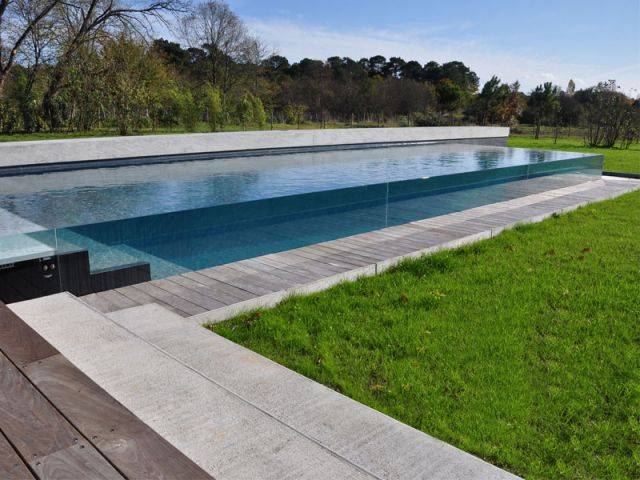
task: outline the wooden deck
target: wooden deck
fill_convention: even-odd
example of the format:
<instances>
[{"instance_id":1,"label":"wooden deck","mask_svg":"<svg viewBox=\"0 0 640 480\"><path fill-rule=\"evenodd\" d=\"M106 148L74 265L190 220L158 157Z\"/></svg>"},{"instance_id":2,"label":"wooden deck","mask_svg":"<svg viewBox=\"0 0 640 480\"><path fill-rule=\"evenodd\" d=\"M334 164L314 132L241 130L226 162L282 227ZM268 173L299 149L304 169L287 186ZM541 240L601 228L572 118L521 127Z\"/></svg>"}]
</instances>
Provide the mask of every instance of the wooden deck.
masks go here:
<instances>
[{"instance_id":1,"label":"wooden deck","mask_svg":"<svg viewBox=\"0 0 640 480\"><path fill-rule=\"evenodd\" d=\"M326 288L341 281L379 272L394 265L403 259L443 248L449 248L492 236L519 223L539 221L554 214L569 211L585 204L610 198L640 188L640 180L605 177L601 180L529 195L515 199L392 227L282 252L276 253L86 296L82 299L104 314L135 306L156 303L184 317L193 317L200 322L223 320L243 310L272 305L291 293L308 292Z\"/></svg>"},{"instance_id":2,"label":"wooden deck","mask_svg":"<svg viewBox=\"0 0 640 480\"><path fill-rule=\"evenodd\" d=\"M107 479L149 478L160 479L210 479L210 476L109 395L76 367L4 305L0 303L0 478L4 480L17 479L74 479L78 478Z\"/></svg>"}]
</instances>

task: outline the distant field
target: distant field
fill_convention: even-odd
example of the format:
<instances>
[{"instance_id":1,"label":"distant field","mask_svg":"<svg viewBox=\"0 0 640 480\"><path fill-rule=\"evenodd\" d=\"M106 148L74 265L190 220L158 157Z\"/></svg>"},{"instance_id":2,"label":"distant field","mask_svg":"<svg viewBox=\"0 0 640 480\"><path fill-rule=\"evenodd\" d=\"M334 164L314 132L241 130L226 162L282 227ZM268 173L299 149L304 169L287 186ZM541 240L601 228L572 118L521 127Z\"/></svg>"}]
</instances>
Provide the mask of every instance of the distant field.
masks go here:
<instances>
[{"instance_id":1,"label":"distant field","mask_svg":"<svg viewBox=\"0 0 640 480\"><path fill-rule=\"evenodd\" d=\"M585 153L592 153L603 154L605 157L605 170L616 172L633 173L640 174L640 144L634 144L628 150L624 150L616 148L610 149L585 147L582 139L574 137L560 137L555 144L552 138L541 138L537 140L530 136L514 136L512 135L509 140L509 146L514 147L569 151Z\"/></svg>"}]
</instances>

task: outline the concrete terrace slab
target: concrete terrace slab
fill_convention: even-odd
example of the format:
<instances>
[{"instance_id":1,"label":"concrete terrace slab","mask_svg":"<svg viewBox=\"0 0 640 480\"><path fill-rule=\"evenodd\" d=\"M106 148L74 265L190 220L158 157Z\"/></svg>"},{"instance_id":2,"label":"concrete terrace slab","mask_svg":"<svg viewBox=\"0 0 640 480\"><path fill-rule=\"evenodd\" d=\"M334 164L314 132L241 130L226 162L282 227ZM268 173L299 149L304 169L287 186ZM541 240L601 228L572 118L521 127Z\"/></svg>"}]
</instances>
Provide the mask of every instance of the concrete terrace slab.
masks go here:
<instances>
[{"instance_id":1,"label":"concrete terrace slab","mask_svg":"<svg viewBox=\"0 0 640 480\"><path fill-rule=\"evenodd\" d=\"M407 478L442 479L508 479L517 477L356 402L197 326L185 325L183 318L156 305L149 305L123 310L106 317L67 293L16 304L10 307L87 375L197 464L218 479L323 479L327 478L372 479L403 479Z\"/></svg>"},{"instance_id":2,"label":"concrete terrace slab","mask_svg":"<svg viewBox=\"0 0 640 480\"><path fill-rule=\"evenodd\" d=\"M415 257L445 248L452 248L493 236L520 223L541 221L556 213L566 212L592 202L608 199L640 188L640 180L609 177L603 179L532 194L528 193L526 182L514 182L509 188L522 189L522 197L414 222L223 265L87 296L82 299L104 313L116 311L136 305L156 303L198 324L220 321L252 309L273 306L290 295L309 293L325 289L346 280L353 280L360 276L375 274L393 266L404 259Z\"/></svg>"},{"instance_id":3,"label":"concrete terrace slab","mask_svg":"<svg viewBox=\"0 0 640 480\"><path fill-rule=\"evenodd\" d=\"M108 314L114 321L224 388L245 400L279 421L342 458L370 473L373 477L389 479L428 478L516 478L511 475L459 450L357 402L201 327L185 324L183 318L156 305L146 305Z\"/></svg>"}]
</instances>

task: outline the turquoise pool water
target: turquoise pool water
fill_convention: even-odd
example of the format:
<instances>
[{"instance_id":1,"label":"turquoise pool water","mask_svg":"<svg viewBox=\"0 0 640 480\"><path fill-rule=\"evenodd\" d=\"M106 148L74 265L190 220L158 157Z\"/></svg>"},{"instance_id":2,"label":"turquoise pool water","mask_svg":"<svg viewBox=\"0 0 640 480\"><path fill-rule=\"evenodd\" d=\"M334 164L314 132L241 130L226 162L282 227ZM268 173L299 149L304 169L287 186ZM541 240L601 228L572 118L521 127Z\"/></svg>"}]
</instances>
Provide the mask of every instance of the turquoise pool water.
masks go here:
<instances>
[{"instance_id":1,"label":"turquoise pool water","mask_svg":"<svg viewBox=\"0 0 640 480\"><path fill-rule=\"evenodd\" d=\"M92 271L141 261L150 263L154 279L170 275L439 215L551 188L584 182L601 174L602 157L579 154L456 144L446 144L274 155L109 168L5 177L0 177L0 261L39 255L48 249L52 251L88 249Z\"/></svg>"}]
</instances>

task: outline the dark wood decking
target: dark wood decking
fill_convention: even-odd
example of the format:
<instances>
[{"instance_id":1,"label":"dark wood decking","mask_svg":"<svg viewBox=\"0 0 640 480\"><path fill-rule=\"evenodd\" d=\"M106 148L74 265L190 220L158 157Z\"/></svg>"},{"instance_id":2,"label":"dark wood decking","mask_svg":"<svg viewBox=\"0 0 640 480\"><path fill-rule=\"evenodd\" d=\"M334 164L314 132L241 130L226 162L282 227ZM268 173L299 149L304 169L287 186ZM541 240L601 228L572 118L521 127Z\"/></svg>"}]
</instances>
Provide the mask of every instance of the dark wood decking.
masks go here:
<instances>
[{"instance_id":1,"label":"dark wood decking","mask_svg":"<svg viewBox=\"0 0 640 480\"><path fill-rule=\"evenodd\" d=\"M79 478L122 479L210 479L211 477L113 398L72 364L68 360L4 305L0 302L0 479L62 479Z\"/></svg>"},{"instance_id":2,"label":"dark wood decking","mask_svg":"<svg viewBox=\"0 0 640 480\"><path fill-rule=\"evenodd\" d=\"M378 272L393 265L406 256L414 256L428 251L487 238L516 223L535 221L555 213L570 210L586 203L608 199L640 187L640 180L608 179L532 194L527 193L526 184L522 184L522 197L481 207L303 247L126 287L81 297L103 314L145 304L156 303L184 317L197 316L198 321L217 321L233 315L240 311L272 304L271 299L289 294L325 288L342 280L350 279L358 272L365 274Z\"/></svg>"}]
</instances>

